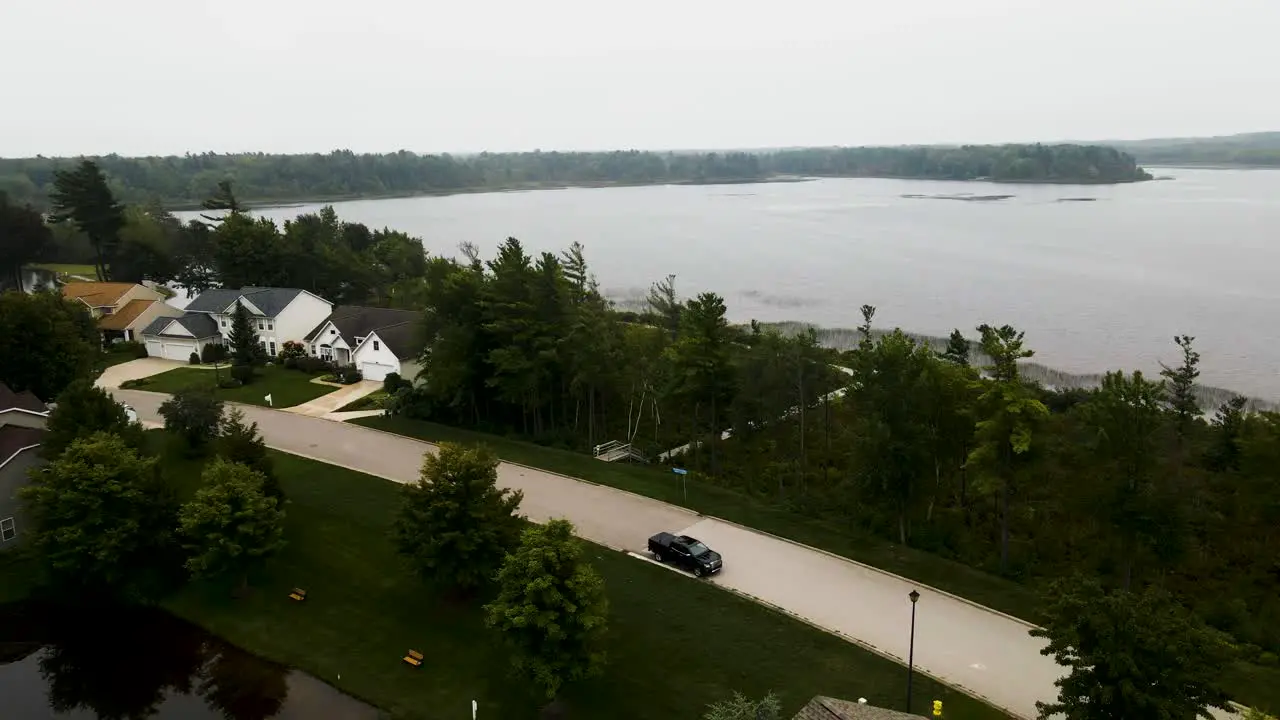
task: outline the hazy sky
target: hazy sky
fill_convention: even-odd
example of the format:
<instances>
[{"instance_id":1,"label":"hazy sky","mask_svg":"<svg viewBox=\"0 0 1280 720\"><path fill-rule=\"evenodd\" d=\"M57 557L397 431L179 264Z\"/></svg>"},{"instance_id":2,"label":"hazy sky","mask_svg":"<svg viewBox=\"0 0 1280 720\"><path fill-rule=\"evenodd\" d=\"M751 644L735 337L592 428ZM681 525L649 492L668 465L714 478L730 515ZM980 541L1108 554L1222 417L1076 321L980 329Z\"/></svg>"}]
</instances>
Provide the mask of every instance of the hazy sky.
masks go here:
<instances>
[{"instance_id":1,"label":"hazy sky","mask_svg":"<svg viewBox=\"0 0 1280 720\"><path fill-rule=\"evenodd\" d=\"M0 155L161 154L206 151L442 151L649 148L700 148L1133 138L1280 129L1280 0L650 0L628 3L602 0L0 0L0 67L5 68L0 115Z\"/></svg>"}]
</instances>

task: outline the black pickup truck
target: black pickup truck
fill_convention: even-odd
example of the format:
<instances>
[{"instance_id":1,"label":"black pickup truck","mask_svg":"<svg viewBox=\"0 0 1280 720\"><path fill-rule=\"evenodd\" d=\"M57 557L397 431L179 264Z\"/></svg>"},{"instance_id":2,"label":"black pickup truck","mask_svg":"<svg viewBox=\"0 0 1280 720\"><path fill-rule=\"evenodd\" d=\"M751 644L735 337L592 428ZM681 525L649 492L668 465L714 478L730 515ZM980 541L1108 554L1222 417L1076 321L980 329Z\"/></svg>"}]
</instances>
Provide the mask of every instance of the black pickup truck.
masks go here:
<instances>
[{"instance_id":1,"label":"black pickup truck","mask_svg":"<svg viewBox=\"0 0 1280 720\"><path fill-rule=\"evenodd\" d=\"M648 550L658 562L670 562L700 577L714 574L720 572L723 566L721 555L693 537L662 532L651 537L648 542Z\"/></svg>"}]
</instances>

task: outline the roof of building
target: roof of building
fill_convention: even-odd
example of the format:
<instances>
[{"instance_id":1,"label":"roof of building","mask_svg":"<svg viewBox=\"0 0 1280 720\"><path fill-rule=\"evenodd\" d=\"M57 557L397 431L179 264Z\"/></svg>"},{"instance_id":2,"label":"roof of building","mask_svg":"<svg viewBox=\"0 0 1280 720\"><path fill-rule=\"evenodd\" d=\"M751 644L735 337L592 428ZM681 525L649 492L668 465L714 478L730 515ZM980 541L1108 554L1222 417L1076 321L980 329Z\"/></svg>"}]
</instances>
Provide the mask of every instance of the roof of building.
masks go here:
<instances>
[{"instance_id":1,"label":"roof of building","mask_svg":"<svg viewBox=\"0 0 1280 720\"><path fill-rule=\"evenodd\" d=\"M80 299L92 307L97 307L114 305L130 290L135 287L135 283L113 282L68 282L62 286L61 290L64 297L70 299Z\"/></svg>"},{"instance_id":2,"label":"roof of building","mask_svg":"<svg viewBox=\"0 0 1280 720\"><path fill-rule=\"evenodd\" d=\"M221 288L208 290L190 301L185 309L189 312L212 313L222 313L241 297L263 312L265 316L274 318L296 297L305 291L294 288L246 287L241 289Z\"/></svg>"},{"instance_id":3,"label":"roof of building","mask_svg":"<svg viewBox=\"0 0 1280 720\"><path fill-rule=\"evenodd\" d=\"M20 450L34 446L38 446L42 441L46 431L42 429L31 428L9 425L0 426L0 464L4 464L14 456Z\"/></svg>"},{"instance_id":4,"label":"roof of building","mask_svg":"<svg viewBox=\"0 0 1280 720\"><path fill-rule=\"evenodd\" d=\"M820 696L815 697L794 716L792 720L920 720L922 716L877 707L870 705Z\"/></svg>"},{"instance_id":5,"label":"roof of building","mask_svg":"<svg viewBox=\"0 0 1280 720\"><path fill-rule=\"evenodd\" d=\"M15 409L20 409L32 412L43 413L48 411L48 406L29 390L14 392L5 383L0 383L0 411Z\"/></svg>"},{"instance_id":6,"label":"roof of building","mask_svg":"<svg viewBox=\"0 0 1280 720\"><path fill-rule=\"evenodd\" d=\"M205 338L219 336L219 330L216 322L209 314L197 313L188 313L178 317L159 317L148 324L141 334L156 336L161 335L163 330L172 322L176 322L187 330L196 338Z\"/></svg>"},{"instance_id":7,"label":"roof of building","mask_svg":"<svg viewBox=\"0 0 1280 720\"><path fill-rule=\"evenodd\" d=\"M376 332L385 345L399 358L415 357L422 347L419 329L420 314L416 311L359 306L339 306L321 323L306 336L306 341L313 342L326 324L332 322L346 343L353 349L359 344L358 338L362 339Z\"/></svg>"},{"instance_id":8,"label":"roof of building","mask_svg":"<svg viewBox=\"0 0 1280 720\"><path fill-rule=\"evenodd\" d=\"M161 301L150 299L136 299L128 302L113 314L104 316L99 321L99 328L109 330L124 330L133 322L147 309L157 302Z\"/></svg>"}]
</instances>

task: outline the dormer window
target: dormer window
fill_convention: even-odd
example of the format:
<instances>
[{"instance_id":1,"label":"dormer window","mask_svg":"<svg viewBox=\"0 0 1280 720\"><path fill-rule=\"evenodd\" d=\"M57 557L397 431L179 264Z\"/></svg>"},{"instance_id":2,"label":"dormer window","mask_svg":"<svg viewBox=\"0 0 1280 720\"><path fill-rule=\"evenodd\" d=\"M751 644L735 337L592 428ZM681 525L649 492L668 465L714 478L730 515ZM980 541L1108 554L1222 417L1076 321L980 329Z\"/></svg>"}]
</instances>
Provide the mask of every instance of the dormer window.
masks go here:
<instances>
[{"instance_id":1,"label":"dormer window","mask_svg":"<svg viewBox=\"0 0 1280 720\"><path fill-rule=\"evenodd\" d=\"M110 315L114 312L114 308L110 306L105 306L100 309L102 315Z\"/></svg>"},{"instance_id":2,"label":"dormer window","mask_svg":"<svg viewBox=\"0 0 1280 720\"><path fill-rule=\"evenodd\" d=\"M364 341L366 336L358 336L354 338L357 345L363 342Z\"/></svg>"}]
</instances>

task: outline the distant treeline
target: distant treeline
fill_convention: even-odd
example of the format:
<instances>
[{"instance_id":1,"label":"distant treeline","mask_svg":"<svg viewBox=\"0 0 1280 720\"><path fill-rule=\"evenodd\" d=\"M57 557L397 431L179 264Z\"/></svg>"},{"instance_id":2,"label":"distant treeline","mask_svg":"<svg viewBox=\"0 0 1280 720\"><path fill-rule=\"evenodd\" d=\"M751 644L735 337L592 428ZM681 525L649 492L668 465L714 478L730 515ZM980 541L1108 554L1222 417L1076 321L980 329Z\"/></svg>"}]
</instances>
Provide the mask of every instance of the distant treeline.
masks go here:
<instances>
[{"instance_id":1,"label":"distant treeline","mask_svg":"<svg viewBox=\"0 0 1280 720\"><path fill-rule=\"evenodd\" d=\"M255 203L462 192L570 185L577 186L760 181L779 176L871 177L1070 183L1117 183L1151 179L1128 154L1100 145L1034 145L997 146L816 148L762 152L644 152L640 151L489 153L465 156L421 155L405 151L386 154L358 154L343 150L324 154L286 155L255 153L128 158L112 155L96 158L118 200L133 204L160 202L170 207L193 206L214 193L220 180L232 180L240 199ZM72 167L76 158L0 159L0 190L17 202L43 207L56 170Z\"/></svg>"},{"instance_id":2,"label":"distant treeline","mask_svg":"<svg viewBox=\"0 0 1280 720\"><path fill-rule=\"evenodd\" d=\"M1280 132L1261 132L1218 137L1153 140L1114 143L1116 146L1135 155L1140 162L1152 165L1231 165L1269 167L1280 167Z\"/></svg>"}]
</instances>

